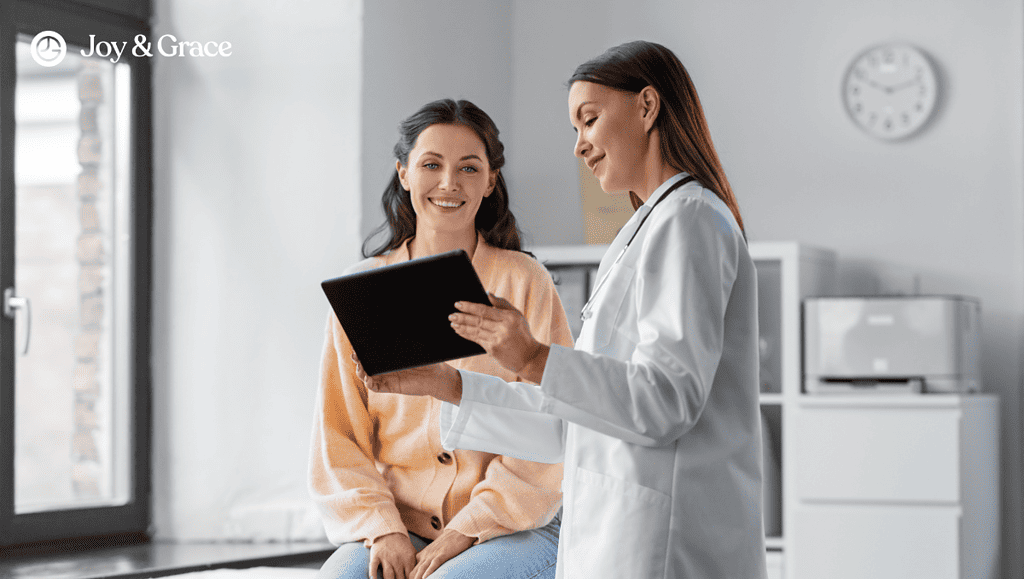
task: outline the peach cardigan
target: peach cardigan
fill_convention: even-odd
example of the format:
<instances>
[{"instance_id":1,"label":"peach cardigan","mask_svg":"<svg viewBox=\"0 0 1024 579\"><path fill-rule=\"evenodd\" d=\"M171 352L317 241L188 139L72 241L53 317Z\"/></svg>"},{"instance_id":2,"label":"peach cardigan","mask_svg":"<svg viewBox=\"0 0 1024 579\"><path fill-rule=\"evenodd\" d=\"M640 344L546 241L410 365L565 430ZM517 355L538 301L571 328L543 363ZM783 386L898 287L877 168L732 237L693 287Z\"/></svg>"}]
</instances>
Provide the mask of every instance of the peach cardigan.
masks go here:
<instances>
[{"instance_id":1,"label":"peach cardigan","mask_svg":"<svg viewBox=\"0 0 1024 579\"><path fill-rule=\"evenodd\" d=\"M447 527L483 542L497 536L546 525L561 506L562 465L538 463L471 450L444 451L439 434L439 401L429 397L412 397L368 392L354 373L349 342L333 311L328 317L311 446L308 482L309 490L320 511L329 540L335 544L362 540L368 546L378 537L395 532L409 531L433 540ZM486 290L505 298L524 313L536 340L573 347L566 317L548 271L527 254L490 247L479 237L472 262ZM507 381L519 380L486 354L452 361L453 367L497 376ZM407 244L382 257L366 259L345 272L352 273L410 259Z\"/></svg>"}]
</instances>

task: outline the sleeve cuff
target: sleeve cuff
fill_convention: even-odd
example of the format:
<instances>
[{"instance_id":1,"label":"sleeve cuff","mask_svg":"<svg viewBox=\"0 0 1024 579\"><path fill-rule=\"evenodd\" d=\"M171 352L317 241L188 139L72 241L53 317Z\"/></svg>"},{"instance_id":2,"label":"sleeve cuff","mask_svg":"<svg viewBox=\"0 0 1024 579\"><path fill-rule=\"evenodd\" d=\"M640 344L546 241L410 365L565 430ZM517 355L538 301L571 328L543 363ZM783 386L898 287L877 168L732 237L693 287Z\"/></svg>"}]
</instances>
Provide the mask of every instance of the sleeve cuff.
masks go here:
<instances>
[{"instance_id":1,"label":"sleeve cuff","mask_svg":"<svg viewBox=\"0 0 1024 579\"><path fill-rule=\"evenodd\" d=\"M480 451L544 463L562 462L562 446L563 426L561 420L540 411L544 395L536 385L517 383L507 383L493 376L460 370L463 381L463 395L459 407L442 402L440 413L439 427L442 446L447 450L459 449Z\"/></svg>"},{"instance_id":2,"label":"sleeve cuff","mask_svg":"<svg viewBox=\"0 0 1024 579\"><path fill-rule=\"evenodd\" d=\"M442 402L440 408L440 437L443 448L448 451L457 449L462 439L462 435L466 428L466 424L472 414L474 403L465 396L467 389L467 376L463 375L463 397L459 406L446 402Z\"/></svg>"},{"instance_id":3,"label":"sleeve cuff","mask_svg":"<svg viewBox=\"0 0 1024 579\"><path fill-rule=\"evenodd\" d=\"M471 444L466 438L467 425L475 410L483 388L487 380L501 380L491 376L464 370L459 370L462 381L462 397L459 406L442 401L440 412L440 430L442 447L449 451L459 448L477 449L459 445L461 444Z\"/></svg>"},{"instance_id":4,"label":"sleeve cuff","mask_svg":"<svg viewBox=\"0 0 1024 579\"><path fill-rule=\"evenodd\" d=\"M473 545L485 542L499 536L510 534L512 531L502 527L492 520L488 521L482 521L476 513L467 512L468 505L452 519L446 527L468 537L472 537L476 539Z\"/></svg>"},{"instance_id":5,"label":"sleeve cuff","mask_svg":"<svg viewBox=\"0 0 1024 579\"><path fill-rule=\"evenodd\" d=\"M362 537L363 544L369 548L378 537L393 533L408 533L407 529L397 509L392 506L388 508L382 507L371 507L371 510L363 515L348 513L349 517L355 515L358 521L346 521L339 519L336 515L330 518L324 517L325 528L330 542L336 545L360 540Z\"/></svg>"},{"instance_id":6,"label":"sleeve cuff","mask_svg":"<svg viewBox=\"0 0 1024 579\"><path fill-rule=\"evenodd\" d=\"M379 521L374 524L368 532L368 536L364 541L364 546L369 547L380 537L393 533L400 533L407 534L408 531L396 508L378 513Z\"/></svg>"}]
</instances>

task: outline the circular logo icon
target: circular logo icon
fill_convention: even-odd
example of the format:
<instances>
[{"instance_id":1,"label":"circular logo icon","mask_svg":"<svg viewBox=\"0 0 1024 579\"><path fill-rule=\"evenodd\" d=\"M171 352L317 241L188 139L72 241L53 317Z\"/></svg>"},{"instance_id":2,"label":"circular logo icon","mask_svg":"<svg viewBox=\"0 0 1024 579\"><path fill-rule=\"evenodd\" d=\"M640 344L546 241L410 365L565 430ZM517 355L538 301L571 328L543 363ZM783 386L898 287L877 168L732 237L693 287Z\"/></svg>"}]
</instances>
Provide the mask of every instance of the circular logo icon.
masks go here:
<instances>
[{"instance_id":1,"label":"circular logo icon","mask_svg":"<svg viewBox=\"0 0 1024 579\"><path fill-rule=\"evenodd\" d=\"M64 59L67 49L66 43L62 35L54 31L44 31L37 34L32 41L30 51L33 58L39 65L46 67L52 67L58 64Z\"/></svg>"}]
</instances>

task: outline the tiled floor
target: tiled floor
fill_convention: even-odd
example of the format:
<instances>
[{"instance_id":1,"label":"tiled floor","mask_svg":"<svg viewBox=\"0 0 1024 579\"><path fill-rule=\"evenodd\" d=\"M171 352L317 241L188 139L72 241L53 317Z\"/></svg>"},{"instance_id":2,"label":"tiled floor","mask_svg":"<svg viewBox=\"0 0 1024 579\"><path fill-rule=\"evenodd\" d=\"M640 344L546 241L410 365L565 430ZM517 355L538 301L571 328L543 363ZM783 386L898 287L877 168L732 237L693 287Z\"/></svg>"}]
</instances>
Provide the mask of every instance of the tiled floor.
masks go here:
<instances>
[{"instance_id":1,"label":"tiled floor","mask_svg":"<svg viewBox=\"0 0 1024 579\"><path fill-rule=\"evenodd\" d=\"M190 543L186 544L153 542L148 544L93 549L82 551L24 555L5 555L0 558L0 577L12 579L145 579L219 568L276 567L318 568L335 549L328 543Z\"/></svg>"}]
</instances>

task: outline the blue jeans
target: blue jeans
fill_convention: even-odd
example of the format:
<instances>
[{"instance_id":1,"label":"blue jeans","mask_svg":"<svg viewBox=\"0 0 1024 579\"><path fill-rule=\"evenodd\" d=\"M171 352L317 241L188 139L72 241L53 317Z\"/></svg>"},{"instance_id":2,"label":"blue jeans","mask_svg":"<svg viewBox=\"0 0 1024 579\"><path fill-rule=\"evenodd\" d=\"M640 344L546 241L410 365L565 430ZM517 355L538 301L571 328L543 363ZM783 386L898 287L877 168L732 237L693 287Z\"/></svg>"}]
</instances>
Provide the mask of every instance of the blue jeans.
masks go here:
<instances>
[{"instance_id":1,"label":"blue jeans","mask_svg":"<svg viewBox=\"0 0 1024 579\"><path fill-rule=\"evenodd\" d=\"M546 526L498 537L473 546L445 563L430 575L430 579L554 579L561 511ZM359 542L341 544L323 566L316 579L368 579L369 549ZM410 532L409 537L418 552L430 542ZM378 570L378 578L382 576Z\"/></svg>"}]
</instances>

